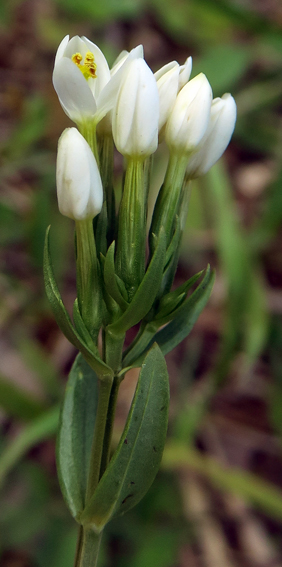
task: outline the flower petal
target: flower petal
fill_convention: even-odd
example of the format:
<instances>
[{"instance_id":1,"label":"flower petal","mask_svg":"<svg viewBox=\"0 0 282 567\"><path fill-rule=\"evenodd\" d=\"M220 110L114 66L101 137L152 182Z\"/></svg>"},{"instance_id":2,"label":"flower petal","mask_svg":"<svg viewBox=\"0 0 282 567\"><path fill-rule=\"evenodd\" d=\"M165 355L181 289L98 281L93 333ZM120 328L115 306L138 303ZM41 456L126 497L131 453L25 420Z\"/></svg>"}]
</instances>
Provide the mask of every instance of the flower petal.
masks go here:
<instances>
[{"instance_id":1,"label":"flower petal","mask_svg":"<svg viewBox=\"0 0 282 567\"><path fill-rule=\"evenodd\" d=\"M81 72L75 64L69 59L63 56L58 62L53 73L53 84L59 98L61 104L64 110L71 120L79 124L83 123L84 121L93 117L96 111L96 103L92 93L86 80Z\"/></svg>"}]
</instances>

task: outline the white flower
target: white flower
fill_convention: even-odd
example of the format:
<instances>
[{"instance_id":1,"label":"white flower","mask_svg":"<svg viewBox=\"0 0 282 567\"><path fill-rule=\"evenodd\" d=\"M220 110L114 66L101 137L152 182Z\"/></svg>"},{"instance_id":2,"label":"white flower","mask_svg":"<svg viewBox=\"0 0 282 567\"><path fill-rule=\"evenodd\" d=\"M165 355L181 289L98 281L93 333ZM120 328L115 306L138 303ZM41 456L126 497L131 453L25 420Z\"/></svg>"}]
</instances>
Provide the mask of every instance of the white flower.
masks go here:
<instances>
[{"instance_id":1,"label":"white flower","mask_svg":"<svg viewBox=\"0 0 282 567\"><path fill-rule=\"evenodd\" d=\"M192 70L192 59L191 57L187 59L184 65L180 66L175 60L165 65L154 74L157 83L159 94L160 105L159 128L159 132L163 128L174 105L178 92L188 81Z\"/></svg>"},{"instance_id":2,"label":"white flower","mask_svg":"<svg viewBox=\"0 0 282 567\"><path fill-rule=\"evenodd\" d=\"M234 99L228 92L220 98L215 98L212 103L209 124L206 132L196 152L190 158L187 168L187 172L191 178L203 175L211 168L222 155L229 143L235 126L236 118L236 104Z\"/></svg>"},{"instance_id":3,"label":"white flower","mask_svg":"<svg viewBox=\"0 0 282 567\"><path fill-rule=\"evenodd\" d=\"M89 218L94 218L101 210L103 202L103 189L99 171L95 158L90 147L84 138L75 127L64 130L58 142L57 166L56 173L58 204L60 212L64 215L75 220L83 220Z\"/></svg>"},{"instance_id":4,"label":"white flower","mask_svg":"<svg viewBox=\"0 0 282 567\"><path fill-rule=\"evenodd\" d=\"M99 122L113 106L122 76L123 72L126 67L126 59L124 62L123 68L111 78L110 72L107 61L99 48L85 37L81 38L75 35L70 41L67 35L62 41L57 51L53 74L53 83L62 107L67 115L75 122L80 125L91 119ZM140 47L130 52L126 58L129 62L131 58L138 57L140 52Z\"/></svg>"},{"instance_id":5,"label":"white flower","mask_svg":"<svg viewBox=\"0 0 282 567\"><path fill-rule=\"evenodd\" d=\"M124 75L118 94L113 112L113 125L112 123L114 141L119 152L126 156L147 156L153 153L157 149L158 139L159 99L156 81L152 72L143 59L139 58L130 62Z\"/></svg>"},{"instance_id":6,"label":"white flower","mask_svg":"<svg viewBox=\"0 0 282 567\"><path fill-rule=\"evenodd\" d=\"M211 87L205 75L201 73L186 84L180 91L177 96L176 101L169 117L166 128L165 137L167 143L170 148L179 153L185 153L189 154L195 150L203 137L208 126L212 99L212 92Z\"/></svg>"}]
</instances>

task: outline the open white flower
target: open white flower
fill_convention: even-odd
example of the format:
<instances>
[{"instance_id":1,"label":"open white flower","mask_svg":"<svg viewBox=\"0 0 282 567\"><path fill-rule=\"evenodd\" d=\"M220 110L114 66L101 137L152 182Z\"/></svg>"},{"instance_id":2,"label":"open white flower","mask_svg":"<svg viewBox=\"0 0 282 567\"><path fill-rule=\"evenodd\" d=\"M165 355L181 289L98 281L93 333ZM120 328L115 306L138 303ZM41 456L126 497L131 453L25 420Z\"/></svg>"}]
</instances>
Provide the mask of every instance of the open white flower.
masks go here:
<instances>
[{"instance_id":1,"label":"open white flower","mask_svg":"<svg viewBox=\"0 0 282 567\"><path fill-rule=\"evenodd\" d=\"M201 73L186 84L180 91L177 96L176 101L168 119L165 135L166 142L171 149L179 153L188 154L195 150L203 137L208 126L212 99L212 92L211 87L205 75Z\"/></svg>"},{"instance_id":2,"label":"open white flower","mask_svg":"<svg viewBox=\"0 0 282 567\"><path fill-rule=\"evenodd\" d=\"M61 214L77 221L94 218L101 210L103 202L103 189L99 171L95 158L90 147L84 138L75 127L64 130L59 140L58 147L56 176L58 204Z\"/></svg>"},{"instance_id":3,"label":"open white flower","mask_svg":"<svg viewBox=\"0 0 282 567\"><path fill-rule=\"evenodd\" d=\"M151 154L157 149L158 139L159 99L158 90L155 78L152 72L143 59L139 58L132 61L128 64L127 72L124 74L113 111L113 123L112 125L114 141L119 152L126 156L141 156L145 157Z\"/></svg>"},{"instance_id":4,"label":"open white flower","mask_svg":"<svg viewBox=\"0 0 282 567\"><path fill-rule=\"evenodd\" d=\"M126 64L133 58L140 56L140 47L133 49L128 55L123 62L122 68L111 77L108 64L101 50L93 43L85 37L81 38L75 35L70 41L67 35L62 41L57 51L53 74L53 83L62 107L71 120L80 125L93 118L97 124L114 105L115 99L123 73L126 69Z\"/></svg>"},{"instance_id":5,"label":"open white flower","mask_svg":"<svg viewBox=\"0 0 282 567\"><path fill-rule=\"evenodd\" d=\"M211 168L222 155L229 143L236 123L236 104L234 99L228 92L220 98L215 98L212 102L209 125L205 134L196 152L190 158L187 168L188 175L193 178L203 175Z\"/></svg>"}]
</instances>

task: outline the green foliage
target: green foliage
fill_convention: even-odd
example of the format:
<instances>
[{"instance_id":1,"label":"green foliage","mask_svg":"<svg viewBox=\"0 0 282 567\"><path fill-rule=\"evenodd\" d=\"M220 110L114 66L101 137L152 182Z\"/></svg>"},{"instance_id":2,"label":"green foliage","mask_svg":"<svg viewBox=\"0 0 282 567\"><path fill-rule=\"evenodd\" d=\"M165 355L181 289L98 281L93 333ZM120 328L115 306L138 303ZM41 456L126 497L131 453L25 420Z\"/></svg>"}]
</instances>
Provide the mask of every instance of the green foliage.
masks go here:
<instances>
[{"instance_id":1,"label":"green foliage","mask_svg":"<svg viewBox=\"0 0 282 567\"><path fill-rule=\"evenodd\" d=\"M166 435L168 415L169 395L168 375L164 358L156 344L149 352L142 366L135 394L124 430L117 449L106 471L102 477L94 494L81 517L81 523L88 525L92 525L95 530L100 531L113 516L127 511L137 503L147 491L154 479L158 470L162 456Z\"/></svg>"},{"instance_id":2,"label":"green foliage","mask_svg":"<svg viewBox=\"0 0 282 567\"><path fill-rule=\"evenodd\" d=\"M71 371L69 377L61 413L57 445L57 462L60 485L66 502L73 516L77 519L85 507L85 499L89 461L96 415L98 398L98 380L96 374L88 365L80 354L78 354Z\"/></svg>"},{"instance_id":3,"label":"green foliage","mask_svg":"<svg viewBox=\"0 0 282 567\"><path fill-rule=\"evenodd\" d=\"M112 372L110 368L101 360L97 349L91 351L88 345L84 341L87 331L87 330L83 328L83 337L81 337L74 327L68 314L65 308L58 289L54 276L50 255L49 233L50 227L47 230L46 235L44 253L44 276L46 293L52 308L55 317L59 327L71 343L82 352L86 360L95 370L101 376L111 376ZM94 348L93 341L91 343L92 350ZM82 325L83 323L81 319L79 321Z\"/></svg>"}]
</instances>

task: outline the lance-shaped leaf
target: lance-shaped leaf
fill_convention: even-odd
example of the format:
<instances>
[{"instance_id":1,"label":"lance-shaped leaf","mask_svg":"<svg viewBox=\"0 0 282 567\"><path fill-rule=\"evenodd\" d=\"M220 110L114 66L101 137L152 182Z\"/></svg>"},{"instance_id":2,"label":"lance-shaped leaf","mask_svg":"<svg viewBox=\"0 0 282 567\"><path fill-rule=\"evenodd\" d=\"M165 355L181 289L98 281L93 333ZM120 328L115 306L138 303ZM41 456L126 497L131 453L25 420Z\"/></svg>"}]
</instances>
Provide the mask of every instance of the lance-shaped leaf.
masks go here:
<instances>
[{"instance_id":1,"label":"lance-shaped leaf","mask_svg":"<svg viewBox=\"0 0 282 567\"><path fill-rule=\"evenodd\" d=\"M67 384L61 412L57 443L57 465L60 484L63 495L73 517L79 520L79 516L85 507L85 499L88 468L97 408L98 392L98 379L96 375L80 354L78 354L71 370Z\"/></svg>"},{"instance_id":2,"label":"lance-shaped leaf","mask_svg":"<svg viewBox=\"0 0 282 567\"><path fill-rule=\"evenodd\" d=\"M144 361L127 421L117 449L109 465L101 479L95 492L85 509L81 517L81 524L90 525L98 532L102 530L104 526L112 517L128 510L139 502L151 485L155 477L159 467L165 442L167 428L169 397L169 386L168 375L164 358L158 346L154 345Z\"/></svg>"},{"instance_id":3,"label":"lance-shaped leaf","mask_svg":"<svg viewBox=\"0 0 282 567\"><path fill-rule=\"evenodd\" d=\"M109 326L109 331L117 335L124 333L131 327L138 323L149 311L153 304L159 290L161 283L166 251L166 239L164 230L162 228L157 241L157 245L145 275L132 300L127 309L120 318Z\"/></svg>"},{"instance_id":4,"label":"lance-shaped leaf","mask_svg":"<svg viewBox=\"0 0 282 567\"><path fill-rule=\"evenodd\" d=\"M113 241L109 248L105 259L104 268L104 279L106 288L108 292L111 296L118 304L124 312L128 306L128 303L123 296L119 287L117 277L115 271L114 255L115 251L115 241Z\"/></svg>"},{"instance_id":5,"label":"lance-shaped leaf","mask_svg":"<svg viewBox=\"0 0 282 567\"><path fill-rule=\"evenodd\" d=\"M176 309L180 307L189 290L193 285L200 277L204 271L201 271L193 276L183 284L177 288L173 291L168 293L161 298L159 305L158 311L154 319L158 325L160 327L174 317Z\"/></svg>"},{"instance_id":6,"label":"lance-shaped leaf","mask_svg":"<svg viewBox=\"0 0 282 567\"><path fill-rule=\"evenodd\" d=\"M148 350L155 341L159 345L164 355L166 354L181 342L191 331L198 317L208 301L214 281L214 273L210 271L209 265L202 281L190 297L185 300L174 312L157 320L153 320L144 325L138 341L136 341L132 349L127 351L122 362L124 367L131 366L137 367L141 365ZM157 328L169 322L164 328L157 332ZM197 277L194 275L192 279Z\"/></svg>"},{"instance_id":7,"label":"lance-shaped leaf","mask_svg":"<svg viewBox=\"0 0 282 567\"><path fill-rule=\"evenodd\" d=\"M176 346L189 334L193 327L201 312L205 306L210 296L214 282L215 275L213 271L211 271L208 265L205 276L202 281L193 293L176 311L175 318L155 335L150 344L156 341L161 349L164 355L171 351Z\"/></svg>"},{"instance_id":8,"label":"lance-shaped leaf","mask_svg":"<svg viewBox=\"0 0 282 567\"><path fill-rule=\"evenodd\" d=\"M50 251L49 234L50 228L49 226L46 232L44 251L44 278L46 293L57 323L65 336L77 349L81 351L88 364L95 370L101 379L105 376L112 376L112 370L100 359L97 347L96 348L93 342L91 350L85 343L83 338L77 332L72 323L69 315L65 308L55 280L51 260Z\"/></svg>"}]
</instances>

